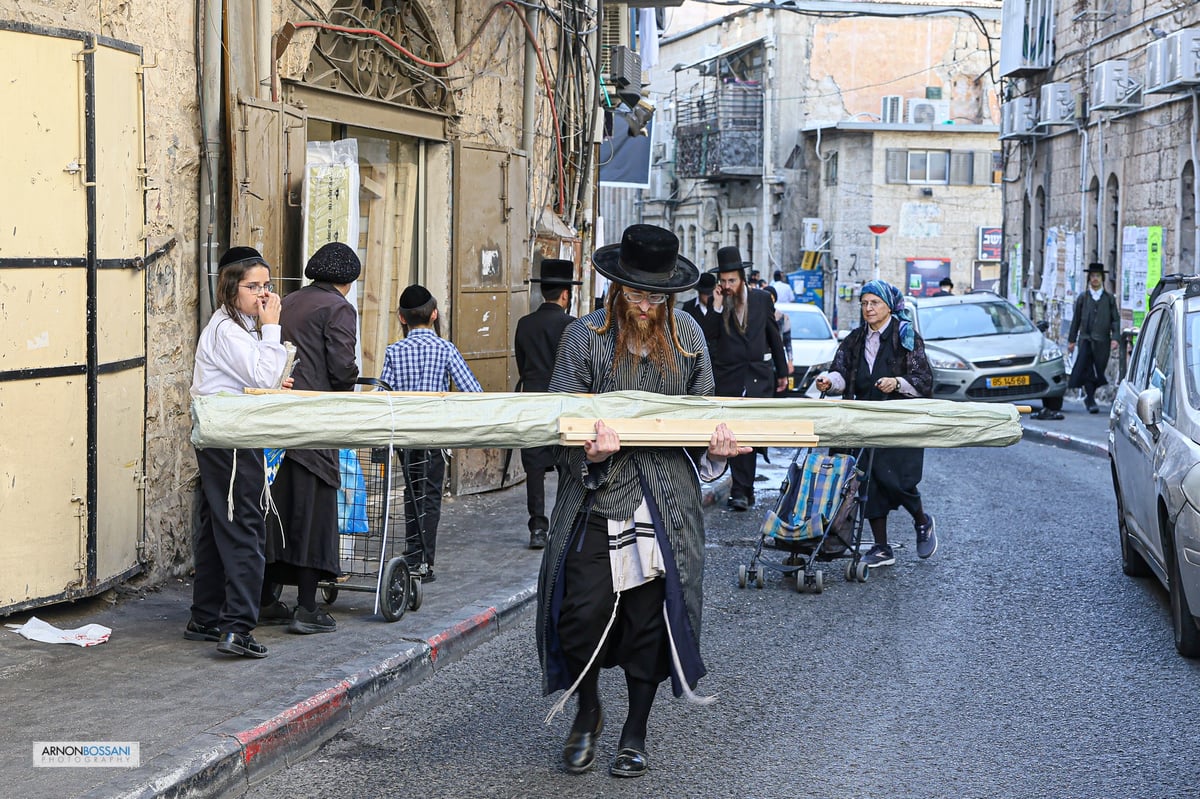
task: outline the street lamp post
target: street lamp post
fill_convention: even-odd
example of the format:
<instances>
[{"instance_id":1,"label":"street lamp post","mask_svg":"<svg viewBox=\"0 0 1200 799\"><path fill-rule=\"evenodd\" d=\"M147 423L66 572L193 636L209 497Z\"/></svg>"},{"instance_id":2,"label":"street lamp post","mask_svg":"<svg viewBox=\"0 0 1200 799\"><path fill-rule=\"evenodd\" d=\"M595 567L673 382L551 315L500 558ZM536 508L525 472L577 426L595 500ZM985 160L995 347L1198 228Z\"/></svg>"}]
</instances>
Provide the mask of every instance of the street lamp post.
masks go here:
<instances>
[{"instance_id":1,"label":"street lamp post","mask_svg":"<svg viewBox=\"0 0 1200 799\"><path fill-rule=\"evenodd\" d=\"M880 236L889 229L889 225L875 224L870 224L869 229L874 236L874 270L873 275L874 279L878 280L880 276Z\"/></svg>"}]
</instances>

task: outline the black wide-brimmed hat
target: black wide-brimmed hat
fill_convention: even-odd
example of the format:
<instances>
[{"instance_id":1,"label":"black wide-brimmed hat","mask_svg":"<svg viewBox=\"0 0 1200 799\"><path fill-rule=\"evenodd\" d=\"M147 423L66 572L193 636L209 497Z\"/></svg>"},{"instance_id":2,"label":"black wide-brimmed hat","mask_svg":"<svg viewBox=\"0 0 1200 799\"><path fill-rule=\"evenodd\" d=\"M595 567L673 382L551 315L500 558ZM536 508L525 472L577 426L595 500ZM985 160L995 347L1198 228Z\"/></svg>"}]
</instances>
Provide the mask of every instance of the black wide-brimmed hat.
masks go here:
<instances>
[{"instance_id":1,"label":"black wide-brimmed hat","mask_svg":"<svg viewBox=\"0 0 1200 799\"><path fill-rule=\"evenodd\" d=\"M1088 264L1087 269L1087 274L1097 273L1106 274L1106 269L1104 263L1093 262Z\"/></svg>"},{"instance_id":2,"label":"black wide-brimmed hat","mask_svg":"<svg viewBox=\"0 0 1200 799\"><path fill-rule=\"evenodd\" d=\"M525 282L532 283L540 283L546 286L557 286L582 285L582 281L573 280L575 267L573 261L562 259L554 259L546 258L541 261L540 268L540 277L532 277Z\"/></svg>"},{"instance_id":3,"label":"black wide-brimmed hat","mask_svg":"<svg viewBox=\"0 0 1200 799\"><path fill-rule=\"evenodd\" d=\"M717 266L713 271L720 273L737 271L752 266L751 262L743 261L739 249L735 246L726 246L718 249L717 254Z\"/></svg>"},{"instance_id":4,"label":"black wide-brimmed hat","mask_svg":"<svg viewBox=\"0 0 1200 799\"><path fill-rule=\"evenodd\" d=\"M698 292L705 293L712 293L717 283L717 276L711 272L705 272L700 275L696 288Z\"/></svg>"},{"instance_id":5,"label":"black wide-brimmed hat","mask_svg":"<svg viewBox=\"0 0 1200 799\"><path fill-rule=\"evenodd\" d=\"M699 270L692 262L678 254L679 239L671 231L653 225L635 224L626 228L619 244L607 245L596 250L592 257L592 263L598 272L617 283L642 291L665 293L676 293L695 287L699 277Z\"/></svg>"}]
</instances>

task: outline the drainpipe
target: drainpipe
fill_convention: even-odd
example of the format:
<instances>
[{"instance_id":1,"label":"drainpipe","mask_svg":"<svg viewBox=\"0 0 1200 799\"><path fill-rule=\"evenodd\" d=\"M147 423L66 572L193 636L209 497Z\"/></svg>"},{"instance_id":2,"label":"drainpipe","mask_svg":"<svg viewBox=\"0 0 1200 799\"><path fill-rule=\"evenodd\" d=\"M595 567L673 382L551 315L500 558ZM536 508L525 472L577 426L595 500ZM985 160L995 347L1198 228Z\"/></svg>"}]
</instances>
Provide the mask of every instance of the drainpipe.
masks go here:
<instances>
[{"instance_id":1,"label":"drainpipe","mask_svg":"<svg viewBox=\"0 0 1200 799\"><path fill-rule=\"evenodd\" d=\"M763 232L762 245L765 249L766 275L770 276L776 268L782 268L782 264L777 258L773 258L771 244L772 237L771 222L771 187L770 178L774 175L772 155L775 146L773 110L774 104L776 71L774 61L776 48L772 37L765 41L765 61L767 71L764 89L763 106L763 168L761 182L761 215L760 228Z\"/></svg>"},{"instance_id":2,"label":"drainpipe","mask_svg":"<svg viewBox=\"0 0 1200 799\"><path fill-rule=\"evenodd\" d=\"M1191 94L1192 106L1192 126L1190 138L1191 157L1193 169L1192 175L1193 183L1193 206L1192 210L1193 228L1193 240L1191 272L1195 274L1200 273L1200 223L1196 220L1200 219L1200 170L1197 163L1197 136L1200 136L1200 102L1195 91Z\"/></svg>"},{"instance_id":3,"label":"drainpipe","mask_svg":"<svg viewBox=\"0 0 1200 799\"><path fill-rule=\"evenodd\" d=\"M199 174L199 210L198 229L201 239L197 278L199 323L205 323L215 308L214 287L209 274L215 272L220 244L216 232L219 215L217 196L219 165L223 156L220 128L220 91L223 0L197 0L196 16L199 27L200 59L198 77L200 95L201 159Z\"/></svg>"},{"instance_id":4,"label":"drainpipe","mask_svg":"<svg viewBox=\"0 0 1200 799\"><path fill-rule=\"evenodd\" d=\"M523 101L523 128L522 147L530 164L534 158L535 134L535 94L538 65L535 47L536 41L531 34L525 43ZM536 34L538 30L539 13L536 8L526 7L526 18L530 31ZM558 136L560 132L556 129L552 134ZM547 92L552 89L548 85ZM526 174L532 174L531 170Z\"/></svg>"},{"instance_id":5,"label":"drainpipe","mask_svg":"<svg viewBox=\"0 0 1200 799\"><path fill-rule=\"evenodd\" d=\"M256 0L255 9L255 55L257 95L260 100L272 100L272 71L271 67L272 59L272 0Z\"/></svg>"}]
</instances>

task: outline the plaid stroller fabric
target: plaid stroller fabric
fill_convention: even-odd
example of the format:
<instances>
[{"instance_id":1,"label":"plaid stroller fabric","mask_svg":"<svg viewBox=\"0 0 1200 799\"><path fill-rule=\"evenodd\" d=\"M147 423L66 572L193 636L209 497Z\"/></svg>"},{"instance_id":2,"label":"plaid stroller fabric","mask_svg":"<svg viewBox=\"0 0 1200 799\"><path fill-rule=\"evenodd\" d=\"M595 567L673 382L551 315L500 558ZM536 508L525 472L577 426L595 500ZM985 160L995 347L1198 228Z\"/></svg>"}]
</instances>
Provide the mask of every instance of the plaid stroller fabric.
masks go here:
<instances>
[{"instance_id":1,"label":"plaid stroller fabric","mask_svg":"<svg viewBox=\"0 0 1200 799\"><path fill-rule=\"evenodd\" d=\"M853 487L856 482L855 457L843 454L836 455L811 452L800 462L790 463L783 491L776 509L768 513L762 528L762 535L781 541L799 541L821 538L831 524L836 526L849 516Z\"/></svg>"}]
</instances>

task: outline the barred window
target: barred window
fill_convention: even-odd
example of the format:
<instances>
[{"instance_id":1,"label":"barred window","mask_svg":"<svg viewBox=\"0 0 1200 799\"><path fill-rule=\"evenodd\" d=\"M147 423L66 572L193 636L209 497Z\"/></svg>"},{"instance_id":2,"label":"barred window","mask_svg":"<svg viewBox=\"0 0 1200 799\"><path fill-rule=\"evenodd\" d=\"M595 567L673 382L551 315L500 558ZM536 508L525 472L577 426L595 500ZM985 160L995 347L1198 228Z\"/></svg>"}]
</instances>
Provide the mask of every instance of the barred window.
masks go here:
<instances>
[{"instance_id":1,"label":"barred window","mask_svg":"<svg viewBox=\"0 0 1200 799\"><path fill-rule=\"evenodd\" d=\"M834 152L826 159L824 167L825 185L837 185L838 181L838 153Z\"/></svg>"},{"instance_id":2,"label":"barred window","mask_svg":"<svg viewBox=\"0 0 1200 799\"><path fill-rule=\"evenodd\" d=\"M969 151L950 152L949 185L969 185L973 184L974 164L974 153Z\"/></svg>"},{"instance_id":3,"label":"barred window","mask_svg":"<svg viewBox=\"0 0 1200 799\"><path fill-rule=\"evenodd\" d=\"M908 150L908 183L913 184L943 184L947 183L950 152L933 150Z\"/></svg>"}]
</instances>

